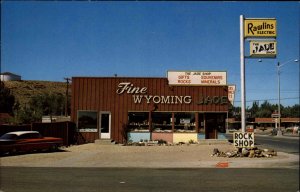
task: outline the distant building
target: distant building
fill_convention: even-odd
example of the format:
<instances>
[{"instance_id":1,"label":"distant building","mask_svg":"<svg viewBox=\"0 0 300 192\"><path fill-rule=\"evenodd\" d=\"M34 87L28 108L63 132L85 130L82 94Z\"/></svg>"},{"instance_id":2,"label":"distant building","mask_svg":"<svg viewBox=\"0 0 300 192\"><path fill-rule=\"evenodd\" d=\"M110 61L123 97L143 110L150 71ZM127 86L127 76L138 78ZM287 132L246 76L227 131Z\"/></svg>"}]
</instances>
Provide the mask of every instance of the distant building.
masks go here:
<instances>
[{"instance_id":1,"label":"distant building","mask_svg":"<svg viewBox=\"0 0 300 192\"><path fill-rule=\"evenodd\" d=\"M8 72L5 72L0 74L1 81L17 81L21 80L21 76Z\"/></svg>"}]
</instances>

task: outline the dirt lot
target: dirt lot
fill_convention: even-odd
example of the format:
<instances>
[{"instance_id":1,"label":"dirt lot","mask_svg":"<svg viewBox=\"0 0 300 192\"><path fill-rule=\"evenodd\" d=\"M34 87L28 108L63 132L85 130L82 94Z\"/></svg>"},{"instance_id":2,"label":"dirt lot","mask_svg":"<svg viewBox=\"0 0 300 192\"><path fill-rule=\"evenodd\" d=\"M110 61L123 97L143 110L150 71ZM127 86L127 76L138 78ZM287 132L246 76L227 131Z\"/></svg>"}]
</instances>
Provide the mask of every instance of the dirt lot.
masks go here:
<instances>
[{"instance_id":1,"label":"dirt lot","mask_svg":"<svg viewBox=\"0 0 300 192\"><path fill-rule=\"evenodd\" d=\"M157 168L172 168L177 167L181 168L196 167L215 167L219 162L227 163L229 167L233 168L236 167L255 167L259 168L270 167L298 167L299 163L299 157L296 155L288 154L279 152L277 156L270 158L236 158L212 157L213 149L216 148L223 152L234 150L234 147L230 144L198 145L164 146L132 146L110 145L102 145L91 143L82 145L67 147L60 152L48 153L38 153L1 157L1 166L14 166L37 167L134 167Z\"/></svg>"}]
</instances>

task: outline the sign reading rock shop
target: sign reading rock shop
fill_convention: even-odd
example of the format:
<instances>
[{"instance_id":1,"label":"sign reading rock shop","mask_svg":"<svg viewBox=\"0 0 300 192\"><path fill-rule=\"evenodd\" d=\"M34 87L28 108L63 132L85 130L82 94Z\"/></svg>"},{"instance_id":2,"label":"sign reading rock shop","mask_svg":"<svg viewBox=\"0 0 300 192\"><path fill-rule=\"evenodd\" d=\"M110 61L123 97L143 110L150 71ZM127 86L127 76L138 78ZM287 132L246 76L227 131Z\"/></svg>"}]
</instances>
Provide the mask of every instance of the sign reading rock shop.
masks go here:
<instances>
[{"instance_id":1,"label":"sign reading rock shop","mask_svg":"<svg viewBox=\"0 0 300 192\"><path fill-rule=\"evenodd\" d=\"M244 24L244 37L276 37L277 33L276 28L276 19L245 19Z\"/></svg>"},{"instance_id":2,"label":"sign reading rock shop","mask_svg":"<svg viewBox=\"0 0 300 192\"><path fill-rule=\"evenodd\" d=\"M240 148L253 148L254 146L254 132L234 132L233 135L233 143L235 147Z\"/></svg>"},{"instance_id":3,"label":"sign reading rock shop","mask_svg":"<svg viewBox=\"0 0 300 192\"><path fill-rule=\"evenodd\" d=\"M274 41L250 41L250 56L253 57L276 57L277 50L276 47L276 42Z\"/></svg>"},{"instance_id":4,"label":"sign reading rock shop","mask_svg":"<svg viewBox=\"0 0 300 192\"><path fill-rule=\"evenodd\" d=\"M181 85L211 85L209 86L216 85L226 85L227 83L227 73L224 71L217 72L207 71L168 71L167 73L167 77L170 85L176 86Z\"/></svg>"}]
</instances>

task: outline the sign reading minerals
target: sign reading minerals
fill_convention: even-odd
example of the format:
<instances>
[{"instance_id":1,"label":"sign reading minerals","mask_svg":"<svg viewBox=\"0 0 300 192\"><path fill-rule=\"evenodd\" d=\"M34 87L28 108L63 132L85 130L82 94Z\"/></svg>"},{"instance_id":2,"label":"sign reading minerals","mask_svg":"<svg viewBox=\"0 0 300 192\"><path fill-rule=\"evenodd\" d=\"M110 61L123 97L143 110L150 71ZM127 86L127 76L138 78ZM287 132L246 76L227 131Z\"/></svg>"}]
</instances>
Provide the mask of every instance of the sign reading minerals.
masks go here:
<instances>
[{"instance_id":1,"label":"sign reading minerals","mask_svg":"<svg viewBox=\"0 0 300 192\"><path fill-rule=\"evenodd\" d=\"M226 85L227 83L227 73L224 71L214 72L210 71L169 71L167 72L167 76L169 83L169 85L215 85Z\"/></svg>"},{"instance_id":2,"label":"sign reading minerals","mask_svg":"<svg viewBox=\"0 0 300 192\"><path fill-rule=\"evenodd\" d=\"M277 33L276 28L276 19L246 19L244 22L244 37L276 37Z\"/></svg>"}]
</instances>

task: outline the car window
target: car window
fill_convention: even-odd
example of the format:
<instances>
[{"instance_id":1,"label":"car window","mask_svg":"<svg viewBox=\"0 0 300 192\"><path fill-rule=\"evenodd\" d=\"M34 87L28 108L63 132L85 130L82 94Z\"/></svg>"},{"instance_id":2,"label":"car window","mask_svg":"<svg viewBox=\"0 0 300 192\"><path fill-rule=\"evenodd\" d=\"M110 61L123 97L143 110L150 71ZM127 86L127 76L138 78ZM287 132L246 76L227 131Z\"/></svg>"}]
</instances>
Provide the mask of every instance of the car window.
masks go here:
<instances>
[{"instance_id":1,"label":"car window","mask_svg":"<svg viewBox=\"0 0 300 192\"><path fill-rule=\"evenodd\" d=\"M38 133L25 133L27 134L23 134L18 137L18 139L36 139L41 138L41 135Z\"/></svg>"},{"instance_id":2,"label":"car window","mask_svg":"<svg viewBox=\"0 0 300 192\"><path fill-rule=\"evenodd\" d=\"M14 140L18 137L17 136L16 134L5 134L1 136L0 139L10 139Z\"/></svg>"}]
</instances>

